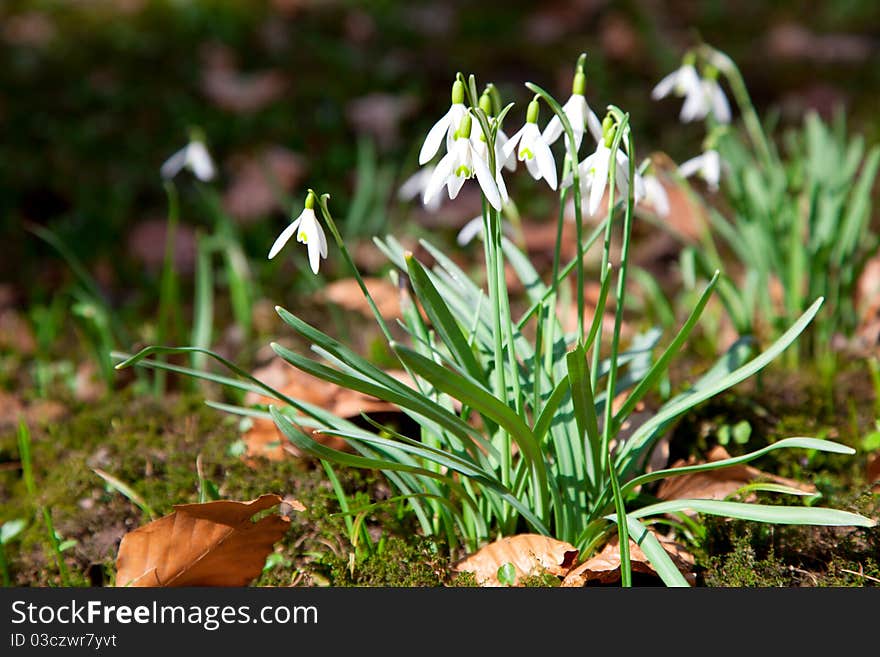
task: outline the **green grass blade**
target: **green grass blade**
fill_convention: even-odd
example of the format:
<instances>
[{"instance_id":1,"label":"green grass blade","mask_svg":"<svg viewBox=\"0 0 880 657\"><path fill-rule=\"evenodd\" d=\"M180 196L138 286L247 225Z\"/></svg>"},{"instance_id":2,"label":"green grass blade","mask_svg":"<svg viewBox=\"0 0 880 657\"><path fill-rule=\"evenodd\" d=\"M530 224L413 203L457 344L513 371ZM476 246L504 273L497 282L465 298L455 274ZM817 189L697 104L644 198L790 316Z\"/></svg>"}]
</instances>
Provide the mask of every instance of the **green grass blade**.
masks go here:
<instances>
[{"instance_id":1,"label":"green grass blade","mask_svg":"<svg viewBox=\"0 0 880 657\"><path fill-rule=\"evenodd\" d=\"M211 345L213 322L213 273L211 261L211 241L200 234L197 239L197 252L195 276L195 293L193 326L191 336L192 344L203 349L209 349ZM204 369L207 356L203 353L194 353L192 357L192 366L196 369Z\"/></svg>"},{"instance_id":2,"label":"green grass blade","mask_svg":"<svg viewBox=\"0 0 880 657\"><path fill-rule=\"evenodd\" d=\"M448 309L447 305L430 280L421 264L409 252L405 257L411 282L417 297L428 316L434 328L457 362L476 380L485 380L486 375L482 367L477 361L471 348L459 325Z\"/></svg>"},{"instance_id":3,"label":"green grass blade","mask_svg":"<svg viewBox=\"0 0 880 657\"><path fill-rule=\"evenodd\" d=\"M689 316L670 344L653 364L648 372L629 395L614 417L613 433L617 430L642 398L649 392L665 373L672 359L677 355L684 344L690 336L709 300L719 277L720 273L717 269Z\"/></svg>"},{"instance_id":4,"label":"green grass blade","mask_svg":"<svg viewBox=\"0 0 880 657\"><path fill-rule=\"evenodd\" d=\"M582 451L584 458L589 455L587 462L589 480L588 485L596 486L601 479L601 474L598 470L602 461L600 456L601 438L599 430L587 357L583 345L578 344L575 349L567 353L566 360L574 410L575 419L578 429L578 444L583 446Z\"/></svg>"},{"instance_id":5,"label":"green grass blade","mask_svg":"<svg viewBox=\"0 0 880 657\"><path fill-rule=\"evenodd\" d=\"M626 517L630 537L641 549L662 581L669 587L690 587L690 585L676 566L672 559L655 535L651 532L631 514ZM609 519L616 520L616 516L611 515Z\"/></svg>"},{"instance_id":6,"label":"green grass blade","mask_svg":"<svg viewBox=\"0 0 880 657\"><path fill-rule=\"evenodd\" d=\"M874 527L877 521L855 513L833 509L817 507L775 506L717 500L695 499L683 499L662 502L644 507L630 513L631 517L638 518L690 510L700 513L775 524Z\"/></svg>"},{"instance_id":7,"label":"green grass blade","mask_svg":"<svg viewBox=\"0 0 880 657\"><path fill-rule=\"evenodd\" d=\"M630 480L622 488L623 492L627 493L639 487L660 479L713 470L749 462L778 449L795 448L809 449L840 454L854 454L855 450L847 446L828 440L805 437L792 437L778 441L758 450L743 455L702 464L660 470L643 475Z\"/></svg>"},{"instance_id":8,"label":"green grass blade","mask_svg":"<svg viewBox=\"0 0 880 657\"><path fill-rule=\"evenodd\" d=\"M796 322L767 349L758 356L736 370L689 394L677 397L662 407L658 413L639 427L620 449L618 460L618 472L622 465L630 466L640 450L646 446L660 429L669 421L719 393L745 380L766 366L796 340L817 313L823 301L820 297L810 307Z\"/></svg>"}]
</instances>

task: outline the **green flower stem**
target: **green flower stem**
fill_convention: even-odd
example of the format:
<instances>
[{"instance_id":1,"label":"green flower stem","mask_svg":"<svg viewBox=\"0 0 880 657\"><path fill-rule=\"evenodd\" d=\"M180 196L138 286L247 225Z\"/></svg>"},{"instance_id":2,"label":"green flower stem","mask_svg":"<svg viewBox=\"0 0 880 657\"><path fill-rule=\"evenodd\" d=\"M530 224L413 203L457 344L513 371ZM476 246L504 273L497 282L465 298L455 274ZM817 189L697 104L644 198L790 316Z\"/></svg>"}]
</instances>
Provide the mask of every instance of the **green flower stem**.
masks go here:
<instances>
[{"instance_id":1,"label":"green flower stem","mask_svg":"<svg viewBox=\"0 0 880 657\"><path fill-rule=\"evenodd\" d=\"M389 343L394 340L387 324L379 311L377 306L372 297L340 234L329 210L327 203L330 194L325 194L320 196L312 190L309 190L318 200L322 215L328 228L333 236L347 264L352 271L354 276L372 311L376 320L382 331L384 336Z\"/></svg>"},{"instance_id":2,"label":"green flower stem","mask_svg":"<svg viewBox=\"0 0 880 657\"><path fill-rule=\"evenodd\" d=\"M704 58L711 62L727 79L734 97L742 115L744 124L751 140L768 170L774 167L775 159L768 140L747 89L745 82L739 69L733 61L726 55L704 43L699 49Z\"/></svg>"},{"instance_id":3,"label":"green flower stem","mask_svg":"<svg viewBox=\"0 0 880 657\"><path fill-rule=\"evenodd\" d=\"M526 82L525 86L538 95L545 101L559 119L563 128L568 146L567 157L570 161L571 165L573 196L578 248L578 255L576 268L577 272L578 333L578 341L582 343L584 336L584 309L585 305L584 296L584 247L582 238L583 218L581 205L577 147L575 142L573 130L567 116L557 101L541 87L530 82Z\"/></svg>"},{"instance_id":4,"label":"green flower stem","mask_svg":"<svg viewBox=\"0 0 880 657\"><path fill-rule=\"evenodd\" d=\"M163 266L160 279L159 302L159 315L156 338L157 343L165 343L172 329L177 329L178 319L178 283L174 260L174 249L177 228L179 221L179 202L176 187L172 181L167 181L164 185L168 202L168 215ZM164 392L166 373L161 369L156 371L154 381L154 392L158 397Z\"/></svg>"},{"instance_id":5,"label":"green flower stem","mask_svg":"<svg viewBox=\"0 0 880 657\"><path fill-rule=\"evenodd\" d=\"M610 444L611 432L613 425L613 404L617 375L617 360L625 300L630 238L634 211L634 159L628 156L629 176L628 195L624 218L621 252L616 291L615 319L610 348L610 364L607 378L606 399L604 407L604 420L602 434L602 456L605 457ZM610 194L614 193L617 163L616 156L623 136L627 130L630 115L621 113L619 109L613 107L612 111L617 119L617 128L610 152L611 164L609 171ZM628 140L628 151L631 156L634 152L631 133ZM598 352L598 345L594 352Z\"/></svg>"},{"instance_id":6,"label":"green flower stem","mask_svg":"<svg viewBox=\"0 0 880 657\"><path fill-rule=\"evenodd\" d=\"M497 262L499 256L494 237L495 233L488 209L488 203L483 195L482 200L482 210L484 229L484 250L486 263L487 281L493 321L494 374L496 393L499 399L507 400L507 388L504 367L503 336L501 326L501 311L499 299L500 293L499 286L503 284L503 280L499 281ZM501 481L504 486L510 486L511 457L511 437L499 429L502 438L500 447L501 459Z\"/></svg>"}]
</instances>

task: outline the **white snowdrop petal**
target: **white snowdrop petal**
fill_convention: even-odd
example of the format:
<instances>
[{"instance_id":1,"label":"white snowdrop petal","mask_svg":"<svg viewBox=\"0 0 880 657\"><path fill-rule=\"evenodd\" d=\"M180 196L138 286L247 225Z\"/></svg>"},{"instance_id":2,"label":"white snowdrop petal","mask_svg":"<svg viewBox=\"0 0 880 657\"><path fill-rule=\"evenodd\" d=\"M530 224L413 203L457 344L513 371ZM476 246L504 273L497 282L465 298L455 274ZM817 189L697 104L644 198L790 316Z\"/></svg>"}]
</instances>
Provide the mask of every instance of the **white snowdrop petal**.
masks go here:
<instances>
[{"instance_id":1,"label":"white snowdrop petal","mask_svg":"<svg viewBox=\"0 0 880 657\"><path fill-rule=\"evenodd\" d=\"M712 103L712 110L715 117L720 123L726 124L730 123L732 117L729 103L723 91L718 83L714 82L712 85L711 99Z\"/></svg>"},{"instance_id":2,"label":"white snowdrop petal","mask_svg":"<svg viewBox=\"0 0 880 657\"><path fill-rule=\"evenodd\" d=\"M215 175L215 168L212 160L204 144L200 142L196 141L189 145L187 157L188 163L194 174L201 180L206 182L212 179Z\"/></svg>"},{"instance_id":3,"label":"white snowdrop petal","mask_svg":"<svg viewBox=\"0 0 880 657\"><path fill-rule=\"evenodd\" d=\"M668 95L676 86L679 77L680 69L678 69L663 77L651 91L651 95L652 99L657 100L661 99Z\"/></svg>"},{"instance_id":4,"label":"white snowdrop petal","mask_svg":"<svg viewBox=\"0 0 880 657\"><path fill-rule=\"evenodd\" d=\"M478 215L466 223L457 234L456 239L457 245L464 246L471 242L476 236L482 232L483 228L483 219L482 215Z\"/></svg>"},{"instance_id":5,"label":"white snowdrop petal","mask_svg":"<svg viewBox=\"0 0 880 657\"><path fill-rule=\"evenodd\" d=\"M563 132L563 126L558 116L554 114L546 125L542 134L543 138L548 144L552 144L560 137Z\"/></svg>"},{"instance_id":6,"label":"white snowdrop petal","mask_svg":"<svg viewBox=\"0 0 880 657\"><path fill-rule=\"evenodd\" d=\"M435 123L428 133L419 154L419 164L423 165L432 159L439 149L441 143L449 130L452 111L451 109Z\"/></svg>"},{"instance_id":7,"label":"white snowdrop petal","mask_svg":"<svg viewBox=\"0 0 880 657\"><path fill-rule=\"evenodd\" d=\"M489 203L497 210L501 210L502 206L501 197L493 175L485 161L478 157L473 157L473 164L477 179Z\"/></svg>"},{"instance_id":8,"label":"white snowdrop petal","mask_svg":"<svg viewBox=\"0 0 880 657\"><path fill-rule=\"evenodd\" d=\"M551 188L555 190L557 186L557 178L556 165L550 148L540 135L539 135L533 144L535 159L541 175L547 182Z\"/></svg>"},{"instance_id":9,"label":"white snowdrop petal","mask_svg":"<svg viewBox=\"0 0 880 657\"><path fill-rule=\"evenodd\" d=\"M439 192L446 183L453 170L454 164L454 160L453 153L449 152L443 157L433 171L423 193L423 202L426 206L437 197Z\"/></svg>"},{"instance_id":10,"label":"white snowdrop petal","mask_svg":"<svg viewBox=\"0 0 880 657\"><path fill-rule=\"evenodd\" d=\"M455 199L459 193L466 179L460 176L450 176L447 180L446 187L447 185L447 191L450 199Z\"/></svg>"},{"instance_id":11,"label":"white snowdrop petal","mask_svg":"<svg viewBox=\"0 0 880 657\"><path fill-rule=\"evenodd\" d=\"M297 229L302 219L302 215L300 215L282 231L271 247L268 257L270 259L274 258L287 242Z\"/></svg>"},{"instance_id":12,"label":"white snowdrop petal","mask_svg":"<svg viewBox=\"0 0 880 657\"><path fill-rule=\"evenodd\" d=\"M678 170L680 175L686 178L691 176L702 169L703 163L704 155L702 154L691 158L679 165Z\"/></svg>"},{"instance_id":13,"label":"white snowdrop petal","mask_svg":"<svg viewBox=\"0 0 880 657\"><path fill-rule=\"evenodd\" d=\"M176 176L183 167L187 159L187 152L189 147L185 146L169 157L162 165L160 169L160 174L163 179L168 180Z\"/></svg>"}]
</instances>

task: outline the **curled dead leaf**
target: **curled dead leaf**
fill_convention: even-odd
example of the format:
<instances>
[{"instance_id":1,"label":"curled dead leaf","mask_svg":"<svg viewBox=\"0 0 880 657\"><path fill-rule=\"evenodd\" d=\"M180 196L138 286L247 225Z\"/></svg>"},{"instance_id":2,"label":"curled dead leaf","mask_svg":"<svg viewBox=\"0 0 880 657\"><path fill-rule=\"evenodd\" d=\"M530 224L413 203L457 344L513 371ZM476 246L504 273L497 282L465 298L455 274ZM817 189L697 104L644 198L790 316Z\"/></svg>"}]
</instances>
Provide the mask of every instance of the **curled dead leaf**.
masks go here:
<instances>
[{"instance_id":1,"label":"curled dead leaf","mask_svg":"<svg viewBox=\"0 0 880 657\"><path fill-rule=\"evenodd\" d=\"M612 583L620 580L620 553L619 538L615 535L599 553L569 571L562 582L562 587L581 587L590 583L605 584ZM660 542L686 580L692 585L697 581L694 571L695 558L677 543L663 537L657 536ZM637 543L630 539L630 559L632 572L657 575L648 559Z\"/></svg>"},{"instance_id":2,"label":"curled dead leaf","mask_svg":"<svg viewBox=\"0 0 880 657\"><path fill-rule=\"evenodd\" d=\"M513 565L515 572L515 586L524 577L547 573L563 578L577 559L578 550L569 543L538 534L521 534L500 539L483 547L456 564L453 568L456 572L472 572L480 586L493 587L504 586L497 578L498 569L508 563Z\"/></svg>"},{"instance_id":3,"label":"curled dead leaf","mask_svg":"<svg viewBox=\"0 0 880 657\"><path fill-rule=\"evenodd\" d=\"M259 575L274 544L283 537L289 526L290 520L277 514L267 515L255 522L250 519L257 513L279 505L282 501L281 495L267 494L248 502L223 500L199 504L176 505L172 513L126 534L120 544L116 562L116 585L143 587L197 586L245 586Z\"/></svg>"},{"instance_id":4,"label":"curled dead leaf","mask_svg":"<svg viewBox=\"0 0 880 657\"><path fill-rule=\"evenodd\" d=\"M791 487L810 494L816 490L813 485L767 473L748 465L734 465L715 470L682 475L665 479L661 482L656 494L658 498L663 500L682 499L724 499L746 485L754 481L762 480ZM708 454L705 462L712 462L730 458L729 453L720 445L714 447ZM675 468L696 464L697 460L692 456L687 461L679 459L670 467Z\"/></svg>"}]
</instances>

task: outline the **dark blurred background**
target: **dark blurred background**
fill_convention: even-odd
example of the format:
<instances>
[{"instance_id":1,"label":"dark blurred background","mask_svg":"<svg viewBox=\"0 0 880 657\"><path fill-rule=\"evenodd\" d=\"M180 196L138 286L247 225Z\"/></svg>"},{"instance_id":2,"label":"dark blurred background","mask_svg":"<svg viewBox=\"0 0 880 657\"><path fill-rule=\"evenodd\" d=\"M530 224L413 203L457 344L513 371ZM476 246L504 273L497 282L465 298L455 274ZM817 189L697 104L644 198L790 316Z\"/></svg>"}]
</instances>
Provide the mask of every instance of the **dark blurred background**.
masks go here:
<instances>
[{"instance_id":1,"label":"dark blurred background","mask_svg":"<svg viewBox=\"0 0 880 657\"><path fill-rule=\"evenodd\" d=\"M851 128L878 139L877 94L880 87L880 4L876 0L823 2L692 2L575 0L540 2L428 2L311 0L5 0L0 5L0 192L0 280L5 300L24 306L45 301L73 275L55 250L26 228L32 224L50 227L119 303L154 280L162 255L167 204L158 169L168 156L186 143L189 126L201 126L221 172L215 184L225 209L239 223L245 252L259 262L308 186L332 193L334 209L345 217L360 146L371 145L379 162L392 162L397 181L416 170L415 153L427 129L448 106L449 86L456 72L474 73L480 85L493 80L507 100L526 101L525 81L535 82L566 99L577 54L588 52L588 101L600 111L610 101L631 112L641 152L664 150L677 162L696 153L703 134L699 127L677 124L678 102L653 103L648 96L653 83L677 66L683 50L700 38L727 52L740 66L759 110L773 112L780 124L799 122L808 106L829 115L838 104L848 109ZM188 203L192 178L178 179L183 209L179 239L183 274L192 240L190 229L206 221Z\"/></svg>"}]
</instances>

